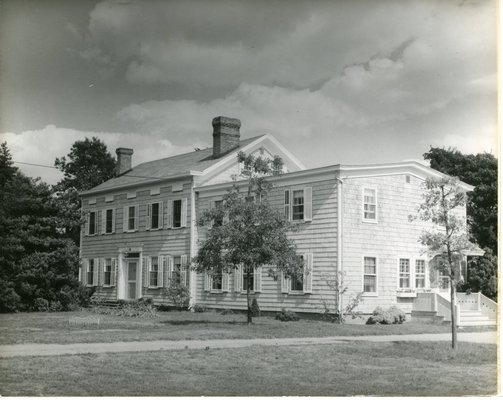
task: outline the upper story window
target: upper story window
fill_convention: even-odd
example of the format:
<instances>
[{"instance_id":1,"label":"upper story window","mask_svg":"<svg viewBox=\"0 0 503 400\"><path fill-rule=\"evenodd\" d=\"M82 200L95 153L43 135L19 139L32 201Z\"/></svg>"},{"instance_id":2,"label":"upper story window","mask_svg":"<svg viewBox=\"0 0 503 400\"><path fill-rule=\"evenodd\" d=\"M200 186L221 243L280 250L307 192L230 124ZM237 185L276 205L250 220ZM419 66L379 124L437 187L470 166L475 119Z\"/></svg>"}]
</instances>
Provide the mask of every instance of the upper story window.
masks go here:
<instances>
[{"instance_id":1,"label":"upper story window","mask_svg":"<svg viewBox=\"0 0 503 400\"><path fill-rule=\"evenodd\" d=\"M181 227L181 223L182 217L181 219L182 209L182 200L174 200L173 203L173 227Z\"/></svg>"},{"instance_id":2,"label":"upper story window","mask_svg":"<svg viewBox=\"0 0 503 400\"><path fill-rule=\"evenodd\" d=\"M377 203L377 196L376 189L368 188L363 188L363 220L367 222L377 222L377 213L376 209Z\"/></svg>"},{"instance_id":3,"label":"upper story window","mask_svg":"<svg viewBox=\"0 0 503 400\"><path fill-rule=\"evenodd\" d=\"M126 232L130 232L138 230L138 207L139 206L136 205L132 206L128 206L124 207L123 231Z\"/></svg>"},{"instance_id":4,"label":"upper story window","mask_svg":"<svg viewBox=\"0 0 503 400\"><path fill-rule=\"evenodd\" d=\"M114 209L108 209L106 210L105 211L105 233L113 233L115 230L115 216Z\"/></svg>"},{"instance_id":5,"label":"upper story window","mask_svg":"<svg viewBox=\"0 0 503 400\"><path fill-rule=\"evenodd\" d=\"M364 257L364 266L363 285L363 289L364 293L377 293L377 261L376 257Z\"/></svg>"},{"instance_id":6,"label":"upper story window","mask_svg":"<svg viewBox=\"0 0 503 400\"><path fill-rule=\"evenodd\" d=\"M285 190L284 195L284 215L286 220L301 221L312 221L312 187L306 187L301 189Z\"/></svg>"},{"instance_id":7,"label":"upper story window","mask_svg":"<svg viewBox=\"0 0 503 400\"><path fill-rule=\"evenodd\" d=\"M146 229L153 229L153 230L162 228L162 202L154 202L156 203L151 203L147 205L147 212Z\"/></svg>"},{"instance_id":8,"label":"upper story window","mask_svg":"<svg viewBox=\"0 0 503 400\"><path fill-rule=\"evenodd\" d=\"M411 278L410 259L404 258L400 258L399 261L399 288L403 289L404 288L410 288Z\"/></svg>"},{"instance_id":9,"label":"upper story window","mask_svg":"<svg viewBox=\"0 0 503 400\"><path fill-rule=\"evenodd\" d=\"M96 211L91 211L90 213L89 211L88 224L88 235L95 235L97 232L97 215Z\"/></svg>"}]
</instances>

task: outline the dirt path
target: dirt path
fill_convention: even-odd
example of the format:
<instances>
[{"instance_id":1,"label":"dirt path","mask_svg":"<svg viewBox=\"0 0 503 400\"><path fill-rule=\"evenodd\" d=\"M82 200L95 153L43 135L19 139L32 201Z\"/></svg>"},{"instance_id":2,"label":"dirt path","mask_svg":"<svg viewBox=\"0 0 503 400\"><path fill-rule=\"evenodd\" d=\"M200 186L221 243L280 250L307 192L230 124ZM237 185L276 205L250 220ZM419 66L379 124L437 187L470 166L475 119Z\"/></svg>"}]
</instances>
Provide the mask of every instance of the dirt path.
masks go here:
<instances>
[{"instance_id":1,"label":"dirt path","mask_svg":"<svg viewBox=\"0 0 503 400\"><path fill-rule=\"evenodd\" d=\"M133 342L57 344L27 344L5 345L0 346L0 358L31 356L48 356L93 353L104 353L161 351L192 349L205 349L238 348L254 346L284 346L307 345L322 345L358 341L386 342L403 341L451 341L450 333L440 334L418 334L375 336L336 336L332 337L300 338L254 339L195 340L168 341L170 340ZM497 344L497 331L488 332L467 332L458 334L458 341Z\"/></svg>"}]
</instances>

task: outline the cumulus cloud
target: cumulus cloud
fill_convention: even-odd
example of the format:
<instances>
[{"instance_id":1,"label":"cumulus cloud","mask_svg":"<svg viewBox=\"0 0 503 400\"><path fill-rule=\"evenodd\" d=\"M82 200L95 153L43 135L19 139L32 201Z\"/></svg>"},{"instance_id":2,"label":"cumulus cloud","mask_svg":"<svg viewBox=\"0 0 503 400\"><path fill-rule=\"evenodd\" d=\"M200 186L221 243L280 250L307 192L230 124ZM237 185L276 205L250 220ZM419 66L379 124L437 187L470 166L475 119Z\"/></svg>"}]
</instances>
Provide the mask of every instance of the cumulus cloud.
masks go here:
<instances>
[{"instance_id":1,"label":"cumulus cloud","mask_svg":"<svg viewBox=\"0 0 503 400\"><path fill-rule=\"evenodd\" d=\"M120 147L129 147L135 150L133 157L133 165L182 153L192 151L194 146L188 145L175 145L165 137L146 136L136 133L122 133L82 131L49 125L41 129L25 131L19 134L9 132L0 134L0 141L6 141L12 155L13 160L25 163L53 166L56 157L66 156L69 152L72 144L76 141L86 138L97 137L104 141L111 153L115 156L115 148ZM62 174L59 170L38 166L22 164L14 164L29 176L42 178L45 182L54 184L62 178Z\"/></svg>"}]
</instances>

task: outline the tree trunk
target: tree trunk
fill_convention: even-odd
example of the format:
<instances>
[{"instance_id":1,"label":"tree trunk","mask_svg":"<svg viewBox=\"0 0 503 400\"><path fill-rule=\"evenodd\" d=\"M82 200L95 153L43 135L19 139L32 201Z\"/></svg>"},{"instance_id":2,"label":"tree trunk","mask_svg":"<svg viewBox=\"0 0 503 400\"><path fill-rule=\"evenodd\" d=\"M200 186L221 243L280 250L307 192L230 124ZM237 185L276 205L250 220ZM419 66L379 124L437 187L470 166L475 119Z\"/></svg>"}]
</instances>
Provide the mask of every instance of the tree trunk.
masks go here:
<instances>
[{"instance_id":1,"label":"tree trunk","mask_svg":"<svg viewBox=\"0 0 503 400\"><path fill-rule=\"evenodd\" d=\"M450 286L451 292L450 296L451 302L451 317L452 339L452 348L453 350L457 350L458 346L457 340L456 309L456 289L455 282L452 278L452 275L450 278Z\"/></svg>"},{"instance_id":2,"label":"tree trunk","mask_svg":"<svg viewBox=\"0 0 503 400\"><path fill-rule=\"evenodd\" d=\"M252 314L250 298L250 284L249 286L250 278L250 269L249 267L246 273L246 282L247 288L246 293L247 291L247 324L252 324Z\"/></svg>"}]
</instances>

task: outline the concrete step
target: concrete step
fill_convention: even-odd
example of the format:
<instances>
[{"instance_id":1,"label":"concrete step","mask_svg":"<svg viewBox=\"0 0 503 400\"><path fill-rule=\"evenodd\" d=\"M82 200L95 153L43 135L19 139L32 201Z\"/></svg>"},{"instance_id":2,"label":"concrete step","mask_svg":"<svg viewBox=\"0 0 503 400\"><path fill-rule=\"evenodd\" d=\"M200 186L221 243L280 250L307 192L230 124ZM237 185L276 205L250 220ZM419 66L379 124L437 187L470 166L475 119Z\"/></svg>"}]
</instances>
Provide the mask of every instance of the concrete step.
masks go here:
<instances>
[{"instance_id":1,"label":"concrete step","mask_svg":"<svg viewBox=\"0 0 503 400\"><path fill-rule=\"evenodd\" d=\"M489 320L485 321L460 321L459 326L495 326L497 325L496 320Z\"/></svg>"}]
</instances>

